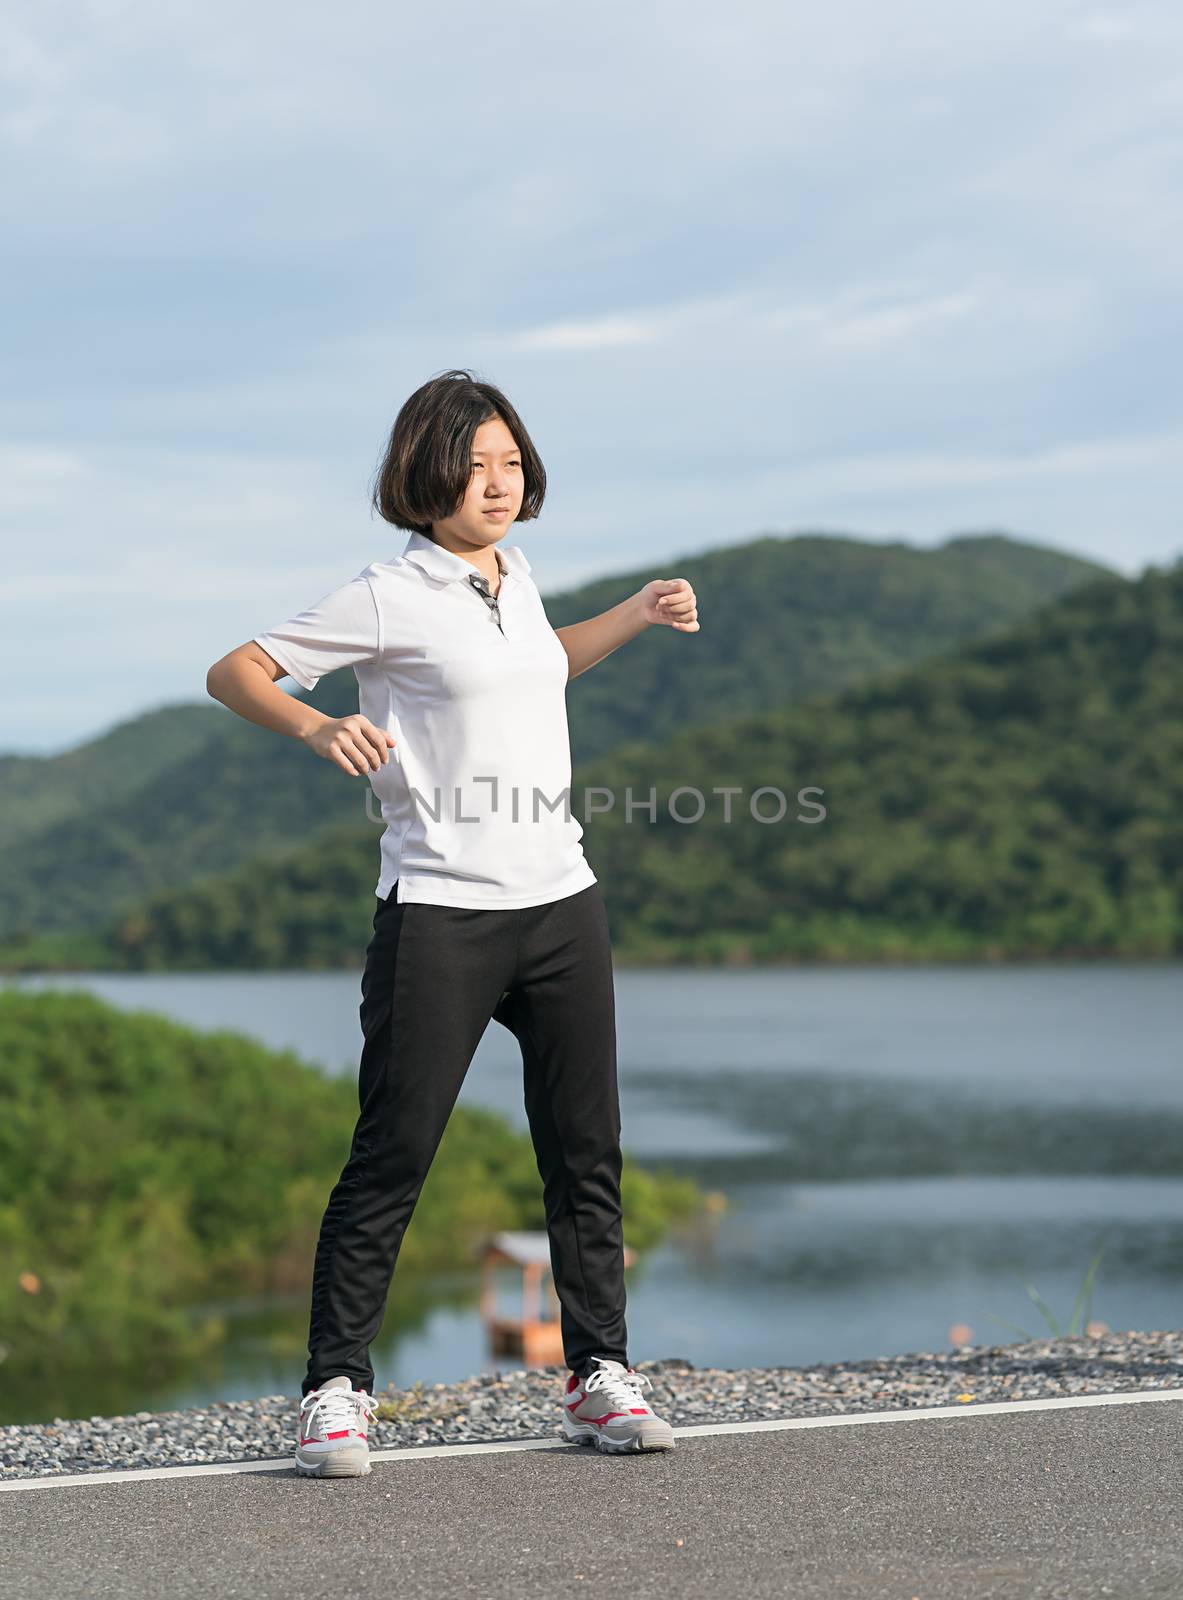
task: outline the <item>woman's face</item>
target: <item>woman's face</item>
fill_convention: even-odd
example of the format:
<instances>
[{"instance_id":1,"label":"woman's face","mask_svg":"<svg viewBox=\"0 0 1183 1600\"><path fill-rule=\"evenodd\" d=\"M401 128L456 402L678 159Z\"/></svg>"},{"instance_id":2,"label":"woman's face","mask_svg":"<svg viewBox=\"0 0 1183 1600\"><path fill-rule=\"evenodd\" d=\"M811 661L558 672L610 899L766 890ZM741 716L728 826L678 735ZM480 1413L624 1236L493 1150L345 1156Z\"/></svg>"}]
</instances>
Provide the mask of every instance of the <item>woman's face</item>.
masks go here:
<instances>
[{"instance_id":1,"label":"woman's face","mask_svg":"<svg viewBox=\"0 0 1183 1600\"><path fill-rule=\"evenodd\" d=\"M513 435L500 417L480 425L474 436L471 454L472 467L470 480L459 510L446 520L433 525L433 533L445 531L473 545L487 546L497 543L516 519L524 496L524 481L521 460ZM491 514L494 507L501 509L504 514Z\"/></svg>"}]
</instances>

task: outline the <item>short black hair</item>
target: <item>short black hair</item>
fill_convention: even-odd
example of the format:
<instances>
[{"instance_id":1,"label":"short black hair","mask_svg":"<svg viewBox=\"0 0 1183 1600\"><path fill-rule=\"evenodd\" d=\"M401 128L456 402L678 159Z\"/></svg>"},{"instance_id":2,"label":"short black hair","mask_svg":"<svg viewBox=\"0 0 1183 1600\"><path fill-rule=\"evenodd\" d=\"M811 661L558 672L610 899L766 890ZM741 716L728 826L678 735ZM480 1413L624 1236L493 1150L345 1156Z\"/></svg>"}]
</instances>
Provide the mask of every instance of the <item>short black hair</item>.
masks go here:
<instances>
[{"instance_id":1,"label":"short black hair","mask_svg":"<svg viewBox=\"0 0 1183 1600\"><path fill-rule=\"evenodd\" d=\"M400 528L430 536L432 524L455 514L462 502L472 476L471 452L475 433L483 423L500 417L512 434L520 454L524 483L523 501L516 521L527 521L539 516L545 495L547 473L518 414L502 392L465 369L451 369L428 380L407 399L397 415L371 490L371 506L386 520Z\"/></svg>"}]
</instances>

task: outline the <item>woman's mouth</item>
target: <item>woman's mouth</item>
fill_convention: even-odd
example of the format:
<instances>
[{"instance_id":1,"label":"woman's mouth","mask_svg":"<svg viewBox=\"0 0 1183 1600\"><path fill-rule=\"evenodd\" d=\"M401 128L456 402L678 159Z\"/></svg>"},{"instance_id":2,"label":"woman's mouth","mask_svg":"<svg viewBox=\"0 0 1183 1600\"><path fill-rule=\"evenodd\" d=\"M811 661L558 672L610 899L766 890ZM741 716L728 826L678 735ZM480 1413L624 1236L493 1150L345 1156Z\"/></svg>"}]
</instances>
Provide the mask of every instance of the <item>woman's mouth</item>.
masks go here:
<instances>
[{"instance_id":1,"label":"woman's mouth","mask_svg":"<svg viewBox=\"0 0 1183 1600\"><path fill-rule=\"evenodd\" d=\"M491 508L485 510L484 515L491 517L501 519L509 516L509 508Z\"/></svg>"}]
</instances>

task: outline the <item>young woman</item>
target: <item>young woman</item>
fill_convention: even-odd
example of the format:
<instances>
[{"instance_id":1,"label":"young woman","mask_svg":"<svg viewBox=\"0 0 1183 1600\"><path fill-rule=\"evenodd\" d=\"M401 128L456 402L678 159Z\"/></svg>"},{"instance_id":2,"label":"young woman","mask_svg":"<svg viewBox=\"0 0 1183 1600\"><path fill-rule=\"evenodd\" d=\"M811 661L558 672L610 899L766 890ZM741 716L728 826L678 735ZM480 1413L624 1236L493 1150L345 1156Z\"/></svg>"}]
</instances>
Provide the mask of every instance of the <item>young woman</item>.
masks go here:
<instances>
[{"instance_id":1,"label":"young woman","mask_svg":"<svg viewBox=\"0 0 1183 1600\"><path fill-rule=\"evenodd\" d=\"M571 762L565 684L653 624L697 632L696 598L687 579L656 579L608 612L552 630L520 546L499 547L512 524L539 516L547 484L543 465L517 413L499 390L455 368L425 383L401 407L377 476L372 503L384 519L411 534L401 553L372 565L305 611L237 648L209 670L208 691L241 716L296 739L349 775L367 775L385 820L373 931L362 979L359 1114L348 1159L327 1203L315 1256L307 1372L303 1382L296 1464L310 1476L350 1476L369 1472L366 1423L376 1404L369 1348L380 1327L402 1238L480 1038L492 1017L514 1033L522 1047L527 1115L540 1172L568 1376L559 1411L566 1436L611 1451L673 1448L672 1430L643 1400L651 1380L627 1364L620 1183L621 1159L612 963L605 909L570 806ZM332 719L277 687L285 674L310 691L325 672L352 665L359 684L360 713Z\"/></svg>"}]
</instances>

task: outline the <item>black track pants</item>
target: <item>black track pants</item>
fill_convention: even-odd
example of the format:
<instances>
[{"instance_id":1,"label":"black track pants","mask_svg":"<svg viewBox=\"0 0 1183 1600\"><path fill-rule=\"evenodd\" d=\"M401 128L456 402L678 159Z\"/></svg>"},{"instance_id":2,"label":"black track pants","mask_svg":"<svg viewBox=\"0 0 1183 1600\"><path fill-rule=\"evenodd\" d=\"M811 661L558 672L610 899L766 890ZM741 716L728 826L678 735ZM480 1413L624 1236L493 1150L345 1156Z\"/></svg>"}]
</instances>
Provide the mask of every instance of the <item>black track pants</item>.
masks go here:
<instances>
[{"instance_id":1,"label":"black track pants","mask_svg":"<svg viewBox=\"0 0 1183 1600\"><path fill-rule=\"evenodd\" d=\"M374 1393L370 1346L380 1328L401 1241L477 1046L492 1017L516 1035L522 1048L526 1110L541 1177L566 1364L583 1376L596 1354L627 1362L620 1181L621 1161L613 974L607 919L598 882L569 897L523 909L474 909L396 901L397 887L377 906L362 982L361 1022L364 1040L359 1075L360 1112L348 1159L324 1213L314 1265L307 1372L302 1394L337 1374Z\"/></svg>"}]
</instances>

